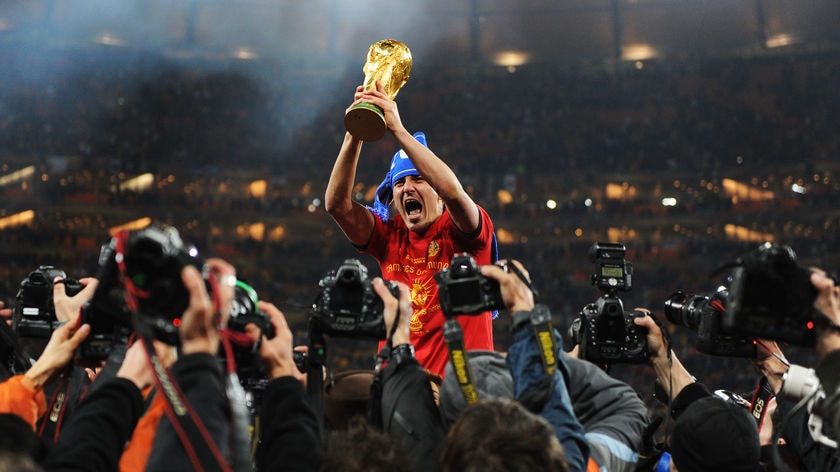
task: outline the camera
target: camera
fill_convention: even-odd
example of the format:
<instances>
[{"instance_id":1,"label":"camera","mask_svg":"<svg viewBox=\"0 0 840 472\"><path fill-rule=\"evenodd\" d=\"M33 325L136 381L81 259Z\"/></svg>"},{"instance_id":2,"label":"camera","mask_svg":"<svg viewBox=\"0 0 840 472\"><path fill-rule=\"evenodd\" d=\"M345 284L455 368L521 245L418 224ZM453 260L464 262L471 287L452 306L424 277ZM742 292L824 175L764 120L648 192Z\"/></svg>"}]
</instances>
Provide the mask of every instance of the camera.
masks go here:
<instances>
[{"instance_id":1,"label":"camera","mask_svg":"<svg viewBox=\"0 0 840 472\"><path fill-rule=\"evenodd\" d=\"M313 306L312 327L322 333L341 337L360 338L369 338L380 340L386 339L385 324L383 316L384 303L373 289L366 267L357 259L346 259L336 270L329 273L319 281L320 291ZM385 281L394 297L399 297L399 290L395 281Z\"/></svg>"},{"instance_id":2,"label":"camera","mask_svg":"<svg viewBox=\"0 0 840 472\"><path fill-rule=\"evenodd\" d=\"M268 315L258 309L258 296L256 291L249 285L241 280L237 280L234 289L234 297L231 304L230 316L228 322L228 328L237 332L245 332L245 327L250 323L255 324L268 339L272 339L275 335L275 331Z\"/></svg>"},{"instance_id":3,"label":"camera","mask_svg":"<svg viewBox=\"0 0 840 472\"><path fill-rule=\"evenodd\" d=\"M784 397L796 402L803 400L807 401L807 409L809 416L807 423L810 434L814 440L833 448L837 448L838 444L836 440L831 438L823 432L824 415L830 419L837 413L825 404L827 396L815 369L803 367L792 363L784 375L781 389L779 394Z\"/></svg>"},{"instance_id":4,"label":"camera","mask_svg":"<svg viewBox=\"0 0 840 472\"><path fill-rule=\"evenodd\" d=\"M580 357L595 363L643 363L648 355L645 329L635 325L634 319L645 315L639 312L625 312L622 300L617 295L617 291L629 291L632 286L632 264L625 260L626 249L622 243L597 242L590 248L589 257L596 267L591 283L604 293L596 301L585 306L571 325L567 337L580 346Z\"/></svg>"},{"instance_id":5,"label":"camera","mask_svg":"<svg viewBox=\"0 0 840 472\"><path fill-rule=\"evenodd\" d=\"M723 317L723 330L742 335L781 341L800 346L813 347L816 341L814 326L824 318L813 305L818 292L810 280L810 272L798 265L795 253L789 246L767 242L723 268L734 267L726 305L727 310Z\"/></svg>"},{"instance_id":6,"label":"camera","mask_svg":"<svg viewBox=\"0 0 840 472\"><path fill-rule=\"evenodd\" d=\"M664 310L666 317L670 322L696 331L697 335L696 347L699 352L711 355L734 357L754 358L756 353L756 345L752 338L735 335L725 332L722 325L726 309L727 290L723 286L710 297L702 295L690 295L678 290L665 301Z\"/></svg>"},{"instance_id":7,"label":"camera","mask_svg":"<svg viewBox=\"0 0 840 472\"><path fill-rule=\"evenodd\" d=\"M254 323L269 340L275 336L275 331L268 315L258 309L258 294L250 285L238 279L234 287L234 297L231 302L231 308L227 326L233 332L246 333L246 326L250 323ZM248 343L241 344L237 342L231 343L238 378L243 387L247 390L252 390L256 388L262 388L267 381L264 374L259 356L255 355L258 344L249 341Z\"/></svg>"},{"instance_id":8,"label":"camera","mask_svg":"<svg viewBox=\"0 0 840 472\"><path fill-rule=\"evenodd\" d=\"M81 345L79 357L88 360L106 360L114 346L125 342L132 329L140 329L154 338L171 345L177 345L180 317L189 305L189 294L181 279L181 271L188 263L202 271L204 262L197 257L197 251L193 246L185 244L174 227L161 224L154 224L142 229L117 233L100 251L98 275L99 284L91 299L82 309L82 321L91 325L91 333Z\"/></svg>"},{"instance_id":9,"label":"camera","mask_svg":"<svg viewBox=\"0 0 840 472\"><path fill-rule=\"evenodd\" d=\"M460 253L453 256L448 267L439 271L434 276L438 286L441 308L445 316L450 317L457 315L476 315L487 311L500 309L505 307L498 281L482 275L475 260L468 253Z\"/></svg>"},{"instance_id":10,"label":"camera","mask_svg":"<svg viewBox=\"0 0 840 472\"><path fill-rule=\"evenodd\" d=\"M13 324L16 334L21 337L46 339L50 337L58 322L56 317L53 297L54 279L60 276L63 280L65 293L69 296L77 295L84 287L79 281L68 278L64 271L48 265L42 265L30 273L21 283L16 298L15 309L13 313Z\"/></svg>"}]
</instances>

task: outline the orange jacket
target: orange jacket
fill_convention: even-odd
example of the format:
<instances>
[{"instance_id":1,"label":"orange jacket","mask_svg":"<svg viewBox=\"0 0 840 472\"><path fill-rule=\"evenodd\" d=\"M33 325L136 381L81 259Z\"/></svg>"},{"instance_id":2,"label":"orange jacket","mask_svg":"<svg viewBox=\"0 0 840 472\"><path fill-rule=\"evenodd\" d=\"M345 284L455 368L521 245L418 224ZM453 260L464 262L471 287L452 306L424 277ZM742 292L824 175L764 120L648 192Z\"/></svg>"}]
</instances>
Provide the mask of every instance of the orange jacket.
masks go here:
<instances>
[{"instance_id":1,"label":"orange jacket","mask_svg":"<svg viewBox=\"0 0 840 472\"><path fill-rule=\"evenodd\" d=\"M43 416L46 411L46 401L44 393L41 386L36 386L32 380L24 375L20 374L10 378L0 384L0 413L12 413L18 415L29 423L31 427L35 430L37 421Z\"/></svg>"},{"instance_id":2,"label":"orange jacket","mask_svg":"<svg viewBox=\"0 0 840 472\"><path fill-rule=\"evenodd\" d=\"M120 472L144 472L150 455L157 427L161 418L165 413L166 401L164 395L154 395L151 404L136 426L132 436L120 459L119 468ZM150 394L151 388L144 390L144 398Z\"/></svg>"}]
</instances>

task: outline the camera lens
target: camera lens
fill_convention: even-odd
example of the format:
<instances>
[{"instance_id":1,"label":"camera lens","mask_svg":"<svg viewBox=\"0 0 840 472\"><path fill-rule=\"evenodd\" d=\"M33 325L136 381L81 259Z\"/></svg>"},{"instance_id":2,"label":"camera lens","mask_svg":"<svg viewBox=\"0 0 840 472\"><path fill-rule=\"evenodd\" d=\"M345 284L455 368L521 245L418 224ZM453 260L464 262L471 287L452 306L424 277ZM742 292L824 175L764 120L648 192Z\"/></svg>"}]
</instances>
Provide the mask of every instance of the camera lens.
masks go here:
<instances>
[{"instance_id":1,"label":"camera lens","mask_svg":"<svg viewBox=\"0 0 840 472\"><path fill-rule=\"evenodd\" d=\"M686 327L690 329L696 330L700 323L704 307L709 303L709 298L704 296L694 295L688 295L680 291L673 294L665 303L664 311L667 319L674 324Z\"/></svg>"}]
</instances>

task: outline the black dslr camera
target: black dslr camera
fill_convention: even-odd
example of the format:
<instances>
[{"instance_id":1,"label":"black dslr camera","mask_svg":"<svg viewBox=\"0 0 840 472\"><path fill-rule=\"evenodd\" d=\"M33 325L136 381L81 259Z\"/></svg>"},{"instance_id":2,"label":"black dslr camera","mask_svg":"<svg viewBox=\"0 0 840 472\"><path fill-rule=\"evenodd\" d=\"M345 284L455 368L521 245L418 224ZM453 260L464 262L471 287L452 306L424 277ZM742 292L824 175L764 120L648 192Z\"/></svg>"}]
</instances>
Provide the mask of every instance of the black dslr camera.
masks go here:
<instances>
[{"instance_id":1,"label":"black dslr camera","mask_svg":"<svg viewBox=\"0 0 840 472\"><path fill-rule=\"evenodd\" d=\"M275 336L275 331L268 315L258 309L258 294L250 285L238 279L234 288L234 297L231 303L230 316L228 322L228 328L232 331L242 333L246 332L246 326L250 323L254 323L269 340ZM234 358L240 383L247 390L264 388L268 381L264 374L259 356L254 355L259 344L241 345L234 342L232 345Z\"/></svg>"},{"instance_id":2,"label":"black dslr camera","mask_svg":"<svg viewBox=\"0 0 840 472\"><path fill-rule=\"evenodd\" d=\"M185 244L174 227L160 224L154 224L139 230L119 232L100 252L98 275L99 284L92 298L82 309L83 321L91 325L91 333L80 347L80 357L89 360L105 360L115 345L124 343L132 328L142 330L156 339L175 346L178 342L178 328L181 316L189 304L189 294L181 279L181 271L188 263L202 271L204 265L193 246ZM129 306L126 300L130 300L134 306Z\"/></svg>"},{"instance_id":3,"label":"black dslr camera","mask_svg":"<svg viewBox=\"0 0 840 472\"><path fill-rule=\"evenodd\" d=\"M275 335L274 327L271 323L268 315L258 309L258 296L256 291L249 285L241 280L237 280L234 289L234 297L231 304L230 316L228 322L228 328L237 332L245 332L245 327L250 323L255 324L268 339L272 339Z\"/></svg>"},{"instance_id":4,"label":"black dslr camera","mask_svg":"<svg viewBox=\"0 0 840 472\"><path fill-rule=\"evenodd\" d=\"M666 317L670 322L697 331L696 349L700 352L711 355L734 357L754 358L756 353L756 345L752 338L732 334L724 330L722 325L726 310L727 290L722 287L710 297L702 295L689 295L681 291L677 291L666 300L664 310Z\"/></svg>"},{"instance_id":5,"label":"black dslr camera","mask_svg":"<svg viewBox=\"0 0 840 472\"><path fill-rule=\"evenodd\" d=\"M68 278L65 272L52 266L42 265L32 272L21 282L19 290L16 296L16 302L13 314L13 324L16 334L20 337L45 339L50 337L58 322L56 317L53 297L54 279L59 276L63 278L64 290L69 297L78 294L84 287L79 281Z\"/></svg>"},{"instance_id":6,"label":"black dslr camera","mask_svg":"<svg viewBox=\"0 0 840 472\"><path fill-rule=\"evenodd\" d=\"M383 315L384 304L373 289L366 267L357 259L346 259L336 271L332 271L319 281L320 291L313 306L312 327L321 333L341 337L382 339L386 338L385 325ZM394 296L399 297L398 285L392 281L385 281Z\"/></svg>"},{"instance_id":7,"label":"black dslr camera","mask_svg":"<svg viewBox=\"0 0 840 472\"><path fill-rule=\"evenodd\" d=\"M450 317L457 315L476 315L491 310L497 310L505 307L502 297L498 281L482 275L475 260L467 253L453 255L449 267L438 271L434 276L438 285L441 308L445 316Z\"/></svg>"},{"instance_id":8,"label":"black dslr camera","mask_svg":"<svg viewBox=\"0 0 840 472\"><path fill-rule=\"evenodd\" d=\"M635 312L625 312L621 299L616 295L618 291L629 291L632 286L632 264L624 259L626 251L624 244L616 243L596 242L590 249L589 258L595 265L595 272L592 276L592 283L604 293L600 298L584 307L570 327L568 336L572 341L580 346L580 357L595 363L643 363L647 358L646 330L635 325L634 319L646 315Z\"/></svg>"},{"instance_id":9,"label":"black dslr camera","mask_svg":"<svg viewBox=\"0 0 840 472\"><path fill-rule=\"evenodd\" d=\"M826 319L813 305L818 292L810 280L810 271L798 265L795 253L789 246L767 242L722 268L734 267L727 299L727 311L723 318L723 329L742 335L775 340L806 347L813 347L816 341L815 326Z\"/></svg>"}]
</instances>

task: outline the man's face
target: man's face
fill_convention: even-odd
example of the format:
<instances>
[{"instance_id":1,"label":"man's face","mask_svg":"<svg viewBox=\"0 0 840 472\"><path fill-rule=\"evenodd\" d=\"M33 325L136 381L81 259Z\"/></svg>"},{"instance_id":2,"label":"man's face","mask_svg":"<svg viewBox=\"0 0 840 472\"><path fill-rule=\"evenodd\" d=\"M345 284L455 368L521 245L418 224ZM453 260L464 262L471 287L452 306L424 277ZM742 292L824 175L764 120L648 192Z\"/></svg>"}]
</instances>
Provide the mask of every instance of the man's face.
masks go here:
<instances>
[{"instance_id":1,"label":"man's face","mask_svg":"<svg viewBox=\"0 0 840 472\"><path fill-rule=\"evenodd\" d=\"M394 203L410 231L421 232L428 228L443 212L443 201L429 184L420 176L408 176L398 180L394 184L393 193Z\"/></svg>"}]
</instances>

